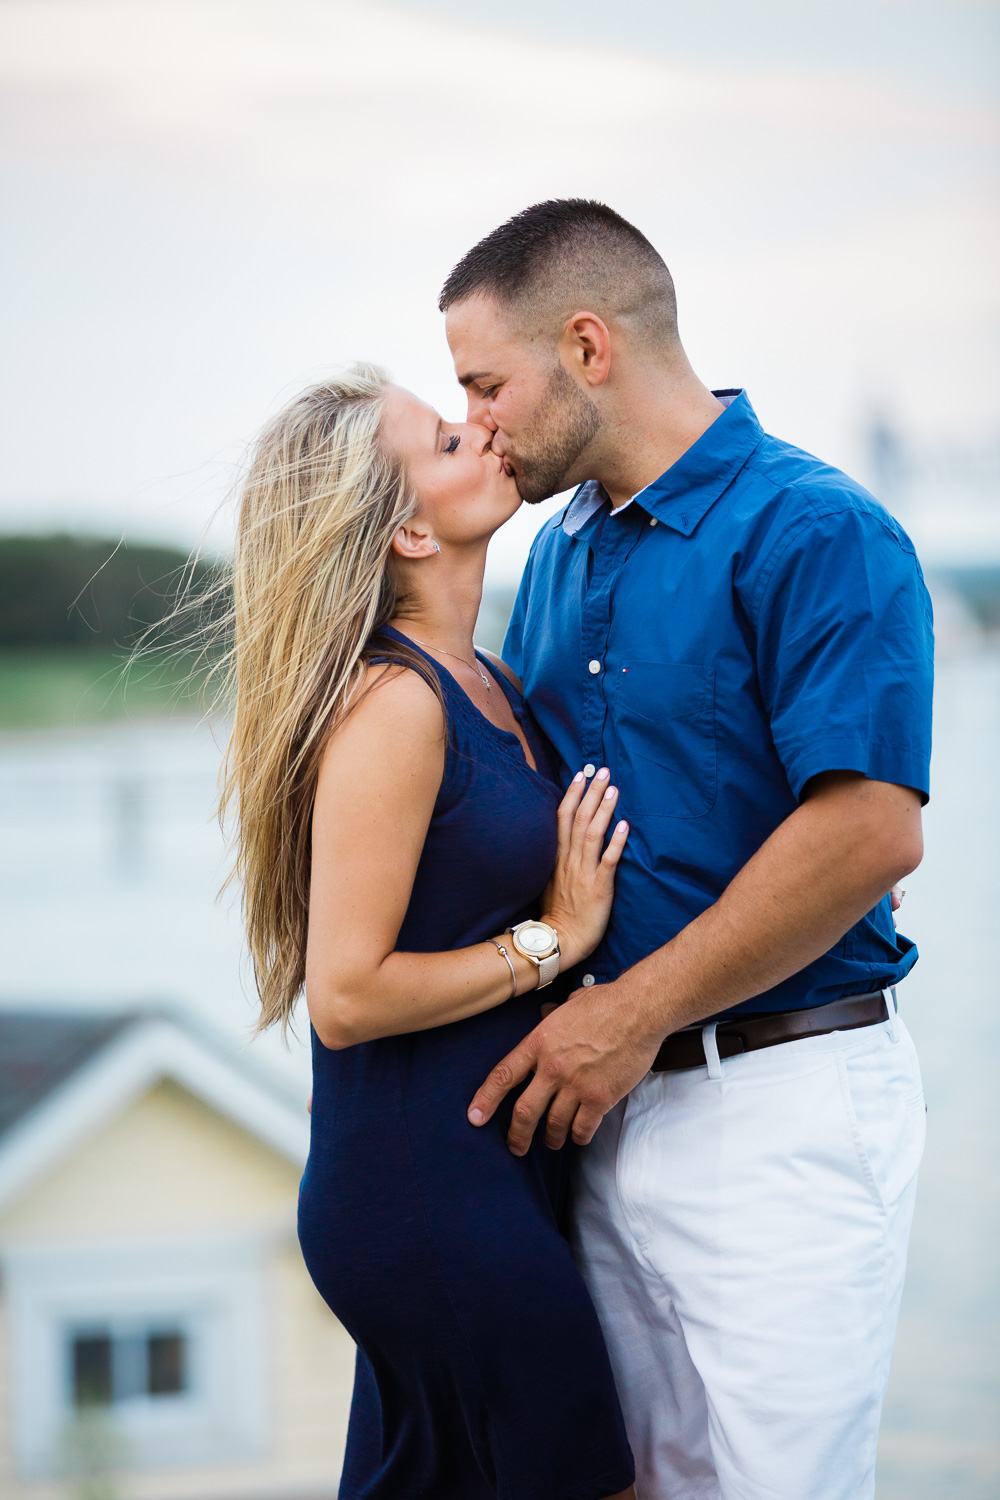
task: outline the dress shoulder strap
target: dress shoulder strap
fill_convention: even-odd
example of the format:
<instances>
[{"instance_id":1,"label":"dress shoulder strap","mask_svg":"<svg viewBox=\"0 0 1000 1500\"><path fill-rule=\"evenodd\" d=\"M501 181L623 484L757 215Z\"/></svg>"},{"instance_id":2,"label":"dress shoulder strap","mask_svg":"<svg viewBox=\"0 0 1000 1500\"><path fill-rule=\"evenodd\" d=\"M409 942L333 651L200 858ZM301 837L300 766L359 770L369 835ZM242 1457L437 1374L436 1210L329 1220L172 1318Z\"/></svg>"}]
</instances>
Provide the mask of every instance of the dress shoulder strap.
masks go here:
<instances>
[{"instance_id":1,"label":"dress shoulder strap","mask_svg":"<svg viewBox=\"0 0 1000 1500\"><path fill-rule=\"evenodd\" d=\"M521 681L503 659L494 652L485 648L476 648L477 655L484 658L506 679L519 695L523 698L523 690Z\"/></svg>"}]
</instances>

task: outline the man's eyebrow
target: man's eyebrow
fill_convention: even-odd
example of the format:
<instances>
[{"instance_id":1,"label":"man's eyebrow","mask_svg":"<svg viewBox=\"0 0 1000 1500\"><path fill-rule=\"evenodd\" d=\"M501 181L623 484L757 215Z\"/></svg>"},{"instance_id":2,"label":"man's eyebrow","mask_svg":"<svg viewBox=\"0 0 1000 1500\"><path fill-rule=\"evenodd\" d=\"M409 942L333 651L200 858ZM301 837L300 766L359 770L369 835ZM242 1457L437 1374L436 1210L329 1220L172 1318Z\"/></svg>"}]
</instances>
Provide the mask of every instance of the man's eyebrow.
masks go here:
<instances>
[{"instance_id":1,"label":"man's eyebrow","mask_svg":"<svg viewBox=\"0 0 1000 1500\"><path fill-rule=\"evenodd\" d=\"M491 378L491 371L483 371L460 376L458 378L458 383L464 388L473 383Z\"/></svg>"}]
</instances>

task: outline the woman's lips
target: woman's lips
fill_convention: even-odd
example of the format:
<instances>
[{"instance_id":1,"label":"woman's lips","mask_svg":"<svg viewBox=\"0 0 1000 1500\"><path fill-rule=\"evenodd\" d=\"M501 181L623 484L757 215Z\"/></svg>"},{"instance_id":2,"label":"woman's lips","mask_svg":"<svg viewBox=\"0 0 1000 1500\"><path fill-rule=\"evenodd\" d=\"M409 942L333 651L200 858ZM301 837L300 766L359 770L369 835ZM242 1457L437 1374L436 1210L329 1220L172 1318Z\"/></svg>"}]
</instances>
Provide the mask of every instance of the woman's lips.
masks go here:
<instances>
[{"instance_id":1,"label":"woman's lips","mask_svg":"<svg viewBox=\"0 0 1000 1500\"><path fill-rule=\"evenodd\" d=\"M511 478L515 477L515 470L506 454L492 447L492 453L498 460L500 472Z\"/></svg>"}]
</instances>

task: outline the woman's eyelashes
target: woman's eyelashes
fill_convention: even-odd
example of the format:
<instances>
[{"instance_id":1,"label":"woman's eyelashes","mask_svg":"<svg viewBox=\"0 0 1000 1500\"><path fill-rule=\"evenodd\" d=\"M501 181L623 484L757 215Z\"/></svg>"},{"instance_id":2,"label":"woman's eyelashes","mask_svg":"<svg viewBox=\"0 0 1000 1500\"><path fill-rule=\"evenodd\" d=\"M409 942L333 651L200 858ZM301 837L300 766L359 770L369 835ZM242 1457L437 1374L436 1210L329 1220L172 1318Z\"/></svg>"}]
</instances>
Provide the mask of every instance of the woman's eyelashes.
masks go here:
<instances>
[{"instance_id":1,"label":"woman's eyelashes","mask_svg":"<svg viewBox=\"0 0 1000 1500\"><path fill-rule=\"evenodd\" d=\"M461 440L460 435L455 434L448 439L442 452L447 454L455 452L459 446Z\"/></svg>"}]
</instances>

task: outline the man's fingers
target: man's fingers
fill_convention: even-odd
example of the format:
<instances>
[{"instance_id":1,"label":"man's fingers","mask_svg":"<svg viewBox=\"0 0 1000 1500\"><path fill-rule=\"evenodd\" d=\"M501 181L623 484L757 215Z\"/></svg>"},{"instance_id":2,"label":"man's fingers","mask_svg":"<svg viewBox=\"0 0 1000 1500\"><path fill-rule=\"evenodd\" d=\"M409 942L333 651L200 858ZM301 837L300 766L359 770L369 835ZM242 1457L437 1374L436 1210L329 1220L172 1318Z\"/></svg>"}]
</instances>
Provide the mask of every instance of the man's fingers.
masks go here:
<instances>
[{"instance_id":1,"label":"man's fingers","mask_svg":"<svg viewBox=\"0 0 1000 1500\"><path fill-rule=\"evenodd\" d=\"M571 1096L565 1098L559 1093L549 1107L544 1136L546 1146L554 1150L560 1149L565 1143L578 1109L578 1100Z\"/></svg>"},{"instance_id":2,"label":"man's fingers","mask_svg":"<svg viewBox=\"0 0 1000 1500\"><path fill-rule=\"evenodd\" d=\"M619 862L629 834L629 824L623 820L618 823L602 857L602 864L613 869Z\"/></svg>"},{"instance_id":3,"label":"man's fingers","mask_svg":"<svg viewBox=\"0 0 1000 1500\"><path fill-rule=\"evenodd\" d=\"M525 1155L531 1144L535 1130L553 1094L553 1084L536 1076L517 1100L513 1108L511 1125L508 1132L507 1143L513 1154L520 1156Z\"/></svg>"},{"instance_id":4,"label":"man's fingers","mask_svg":"<svg viewBox=\"0 0 1000 1500\"><path fill-rule=\"evenodd\" d=\"M481 1126L489 1120L508 1092L525 1078L534 1067L534 1054L523 1043L498 1063L474 1097L467 1112L468 1119L474 1126Z\"/></svg>"},{"instance_id":5,"label":"man's fingers","mask_svg":"<svg viewBox=\"0 0 1000 1500\"><path fill-rule=\"evenodd\" d=\"M572 1125L572 1139L579 1145L589 1144L601 1123L604 1117L603 1112L592 1105L581 1104L577 1112Z\"/></svg>"},{"instance_id":6,"label":"man's fingers","mask_svg":"<svg viewBox=\"0 0 1000 1500\"><path fill-rule=\"evenodd\" d=\"M581 1145L589 1144L605 1116L602 1109L593 1103L583 1102L572 1093L561 1092L554 1099L549 1109L544 1138L546 1145L552 1149L561 1149L570 1134L574 1142Z\"/></svg>"}]
</instances>

